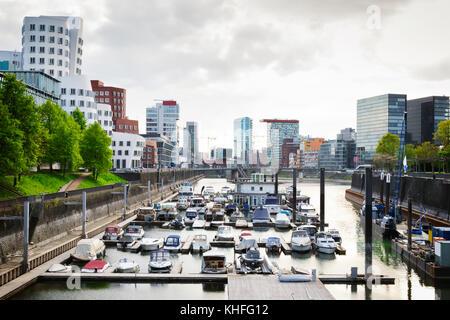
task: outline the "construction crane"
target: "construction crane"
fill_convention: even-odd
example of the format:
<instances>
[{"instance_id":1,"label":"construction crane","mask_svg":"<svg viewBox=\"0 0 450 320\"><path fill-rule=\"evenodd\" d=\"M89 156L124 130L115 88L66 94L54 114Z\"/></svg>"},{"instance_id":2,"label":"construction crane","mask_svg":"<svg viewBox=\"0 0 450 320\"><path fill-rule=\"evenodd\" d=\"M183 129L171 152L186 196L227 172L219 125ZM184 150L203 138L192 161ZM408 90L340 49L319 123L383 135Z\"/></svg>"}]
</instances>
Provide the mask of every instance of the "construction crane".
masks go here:
<instances>
[{"instance_id":1,"label":"construction crane","mask_svg":"<svg viewBox=\"0 0 450 320\"><path fill-rule=\"evenodd\" d=\"M402 128L400 134L400 147L399 147L397 163L394 180L393 200L394 217L397 224L401 221L401 212L399 212L399 201L400 187L402 171L403 167L402 164L405 154L405 142L407 123L407 113L405 110L402 124Z\"/></svg>"}]
</instances>

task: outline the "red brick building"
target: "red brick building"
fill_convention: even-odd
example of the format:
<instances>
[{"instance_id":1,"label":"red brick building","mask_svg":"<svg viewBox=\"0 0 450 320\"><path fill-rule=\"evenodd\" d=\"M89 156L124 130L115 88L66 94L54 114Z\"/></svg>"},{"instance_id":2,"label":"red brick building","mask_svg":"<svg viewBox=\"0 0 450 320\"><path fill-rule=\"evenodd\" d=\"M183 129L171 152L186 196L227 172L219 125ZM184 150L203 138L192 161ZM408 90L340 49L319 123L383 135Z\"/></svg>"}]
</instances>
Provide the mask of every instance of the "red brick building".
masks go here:
<instances>
[{"instance_id":1,"label":"red brick building","mask_svg":"<svg viewBox=\"0 0 450 320\"><path fill-rule=\"evenodd\" d=\"M146 138L146 146L144 147L143 154L141 160L141 161L143 168L156 168L158 163L157 142L158 141L152 140L147 140Z\"/></svg>"},{"instance_id":2,"label":"red brick building","mask_svg":"<svg viewBox=\"0 0 450 320\"><path fill-rule=\"evenodd\" d=\"M297 165L297 157L298 159L297 152L300 147L299 140L295 141L291 138L283 139L283 143L281 149L281 153L280 166L286 168L290 167L290 155L292 154L294 158L294 163L296 167Z\"/></svg>"},{"instance_id":3,"label":"red brick building","mask_svg":"<svg viewBox=\"0 0 450 320\"><path fill-rule=\"evenodd\" d=\"M139 134L139 130L138 121L136 120L132 120L127 117L119 119L116 119L114 126L114 131L121 132L131 133L135 134Z\"/></svg>"}]
</instances>

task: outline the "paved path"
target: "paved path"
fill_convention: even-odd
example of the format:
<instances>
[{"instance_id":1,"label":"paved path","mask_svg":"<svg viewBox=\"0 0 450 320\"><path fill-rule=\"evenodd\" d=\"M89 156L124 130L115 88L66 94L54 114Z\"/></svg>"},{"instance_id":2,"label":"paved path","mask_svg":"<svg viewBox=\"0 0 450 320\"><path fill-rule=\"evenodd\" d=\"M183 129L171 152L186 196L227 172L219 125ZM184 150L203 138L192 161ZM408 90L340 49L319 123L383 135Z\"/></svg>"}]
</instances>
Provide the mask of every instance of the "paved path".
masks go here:
<instances>
[{"instance_id":1,"label":"paved path","mask_svg":"<svg viewBox=\"0 0 450 320\"><path fill-rule=\"evenodd\" d=\"M82 173L79 177L71 182L66 189L61 191L72 191L77 189L79 185L83 182L83 180L91 174L92 173Z\"/></svg>"}]
</instances>

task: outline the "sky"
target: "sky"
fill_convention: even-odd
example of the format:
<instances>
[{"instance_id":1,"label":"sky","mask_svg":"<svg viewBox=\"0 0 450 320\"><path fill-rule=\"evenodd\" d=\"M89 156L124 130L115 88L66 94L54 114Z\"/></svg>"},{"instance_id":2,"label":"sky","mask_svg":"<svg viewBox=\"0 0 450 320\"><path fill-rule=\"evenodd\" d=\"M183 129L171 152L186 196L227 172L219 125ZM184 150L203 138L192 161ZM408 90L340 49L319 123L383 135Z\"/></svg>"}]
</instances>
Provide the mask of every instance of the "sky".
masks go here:
<instances>
[{"instance_id":1,"label":"sky","mask_svg":"<svg viewBox=\"0 0 450 320\"><path fill-rule=\"evenodd\" d=\"M82 0L63 1L47 0L0 0L0 50L21 50L21 28L24 16L55 15L81 16L84 21L83 73L108 85L127 89L127 113L130 119L138 119L141 133L145 133L145 108L155 105L155 99L175 99L180 104L180 125L184 126L186 121L198 121L201 151L205 152L211 147L233 147L233 119L245 116L253 118L255 147L260 148L266 145L266 128L260 120L265 118L298 119L300 124L300 134L334 139L341 129L348 127L356 128L356 104L358 99L389 93L407 94L410 99L433 95L450 95L450 43L448 39L450 2L446 0L232 0L135 0L131 1L109 0L86 1Z\"/></svg>"}]
</instances>

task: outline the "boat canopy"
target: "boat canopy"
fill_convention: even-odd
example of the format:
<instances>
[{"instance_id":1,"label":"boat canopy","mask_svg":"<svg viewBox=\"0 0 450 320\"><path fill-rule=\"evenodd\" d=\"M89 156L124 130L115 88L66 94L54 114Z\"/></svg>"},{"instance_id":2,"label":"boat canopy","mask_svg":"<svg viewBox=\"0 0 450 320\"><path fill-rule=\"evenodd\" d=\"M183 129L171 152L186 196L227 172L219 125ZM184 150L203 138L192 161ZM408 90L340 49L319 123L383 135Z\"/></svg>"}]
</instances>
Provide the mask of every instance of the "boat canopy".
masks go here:
<instances>
[{"instance_id":1,"label":"boat canopy","mask_svg":"<svg viewBox=\"0 0 450 320\"><path fill-rule=\"evenodd\" d=\"M97 239L83 239L78 242L76 247L75 254L84 256L88 255L92 252L96 253L100 251L102 251L101 250L103 246L103 242L101 240Z\"/></svg>"},{"instance_id":2,"label":"boat canopy","mask_svg":"<svg viewBox=\"0 0 450 320\"><path fill-rule=\"evenodd\" d=\"M152 251L151 254L150 260L153 261L168 261L170 256L169 252L164 250L160 250L158 251Z\"/></svg>"},{"instance_id":3,"label":"boat canopy","mask_svg":"<svg viewBox=\"0 0 450 320\"><path fill-rule=\"evenodd\" d=\"M286 214L284 215L290 216L291 212L292 211L286 210L280 210L280 214Z\"/></svg>"},{"instance_id":4,"label":"boat canopy","mask_svg":"<svg viewBox=\"0 0 450 320\"><path fill-rule=\"evenodd\" d=\"M263 208L258 208L254 210L253 216L253 220L269 220L270 222L270 215L267 209Z\"/></svg>"},{"instance_id":5,"label":"boat canopy","mask_svg":"<svg viewBox=\"0 0 450 320\"><path fill-rule=\"evenodd\" d=\"M240 243L238 244L237 249L241 250L245 249L244 250L254 247L257 247L258 245L256 241L256 239L247 237L243 237Z\"/></svg>"},{"instance_id":6,"label":"boat canopy","mask_svg":"<svg viewBox=\"0 0 450 320\"><path fill-rule=\"evenodd\" d=\"M178 246L180 243L180 236L178 235L169 235L166 240L165 243L166 246Z\"/></svg>"},{"instance_id":7,"label":"boat canopy","mask_svg":"<svg viewBox=\"0 0 450 320\"><path fill-rule=\"evenodd\" d=\"M116 225L111 225L113 226L108 226L105 231L107 233L119 233L120 231L120 227Z\"/></svg>"},{"instance_id":8,"label":"boat canopy","mask_svg":"<svg viewBox=\"0 0 450 320\"><path fill-rule=\"evenodd\" d=\"M281 243L280 238L276 237L269 237L267 240L266 246L267 245L280 245Z\"/></svg>"},{"instance_id":9,"label":"boat canopy","mask_svg":"<svg viewBox=\"0 0 450 320\"><path fill-rule=\"evenodd\" d=\"M277 196L269 195L268 195L265 200L265 205L280 205L279 200Z\"/></svg>"},{"instance_id":10,"label":"boat canopy","mask_svg":"<svg viewBox=\"0 0 450 320\"><path fill-rule=\"evenodd\" d=\"M126 233L138 233L143 229L142 226L138 226L134 225L132 226L128 226L126 229Z\"/></svg>"}]
</instances>

